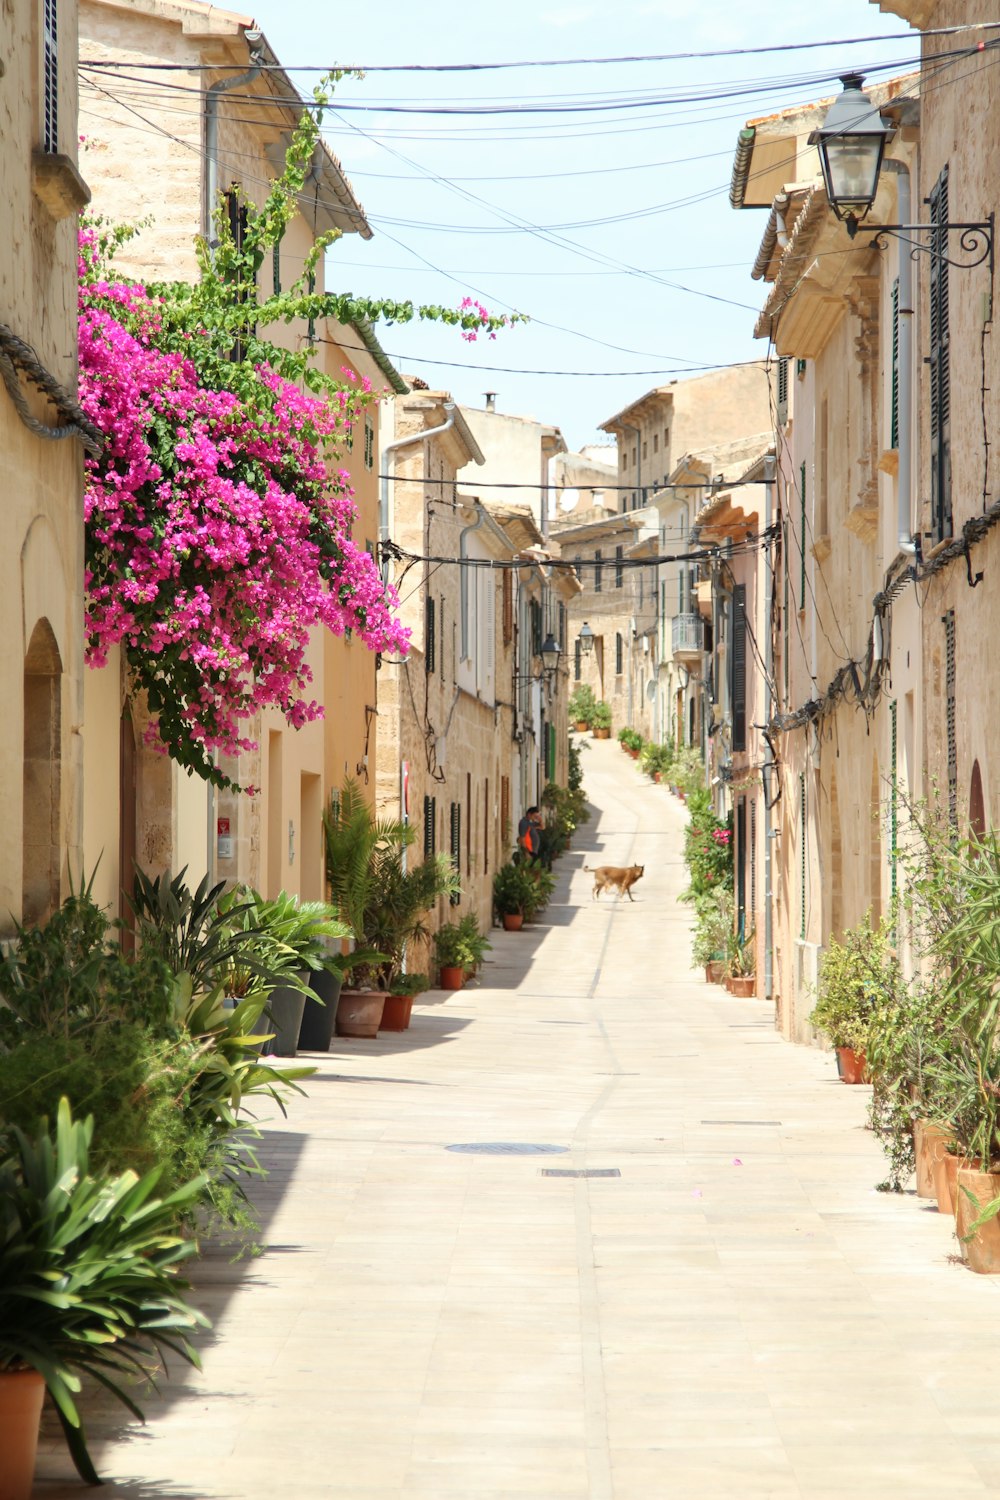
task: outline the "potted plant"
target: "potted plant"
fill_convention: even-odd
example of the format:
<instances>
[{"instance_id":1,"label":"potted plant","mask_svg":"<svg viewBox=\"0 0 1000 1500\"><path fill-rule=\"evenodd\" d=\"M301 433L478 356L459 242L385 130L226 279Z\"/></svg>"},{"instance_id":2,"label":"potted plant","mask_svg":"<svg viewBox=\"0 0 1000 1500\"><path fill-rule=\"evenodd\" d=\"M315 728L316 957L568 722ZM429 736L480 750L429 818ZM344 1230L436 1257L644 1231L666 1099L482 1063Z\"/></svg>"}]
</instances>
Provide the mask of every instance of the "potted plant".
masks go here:
<instances>
[{"instance_id":1,"label":"potted plant","mask_svg":"<svg viewBox=\"0 0 1000 1500\"><path fill-rule=\"evenodd\" d=\"M592 688L588 684L578 683L569 699L568 708L569 718L578 732L584 732L590 728L593 711L596 706L596 698Z\"/></svg>"},{"instance_id":2,"label":"potted plant","mask_svg":"<svg viewBox=\"0 0 1000 1500\"><path fill-rule=\"evenodd\" d=\"M506 931L519 931L523 924L526 910L536 899L536 883L525 863L509 863L500 867L494 876L493 889L494 909Z\"/></svg>"},{"instance_id":3,"label":"potted plant","mask_svg":"<svg viewBox=\"0 0 1000 1500\"><path fill-rule=\"evenodd\" d=\"M302 902L295 896L282 890L276 898L268 899L253 891L247 891L244 930L251 935L250 951L265 965L285 964L285 981L271 988L267 998L266 1013L274 1033L268 1050L276 1056L295 1057L297 1050L312 976L325 972L341 976L357 960L330 953L327 945L332 941L351 937L349 926L339 920L333 907L324 902ZM322 1005L320 997L313 991L314 1005Z\"/></svg>"},{"instance_id":4,"label":"potted plant","mask_svg":"<svg viewBox=\"0 0 1000 1500\"><path fill-rule=\"evenodd\" d=\"M817 996L810 1020L814 1027L823 1032L836 1050L841 1080L849 1085L866 1082L866 1051L869 1041L869 1031L878 992L878 977L868 955L873 936L870 921L867 916L856 928L846 930L840 940L832 939L819 962Z\"/></svg>"},{"instance_id":5,"label":"potted plant","mask_svg":"<svg viewBox=\"0 0 1000 1500\"><path fill-rule=\"evenodd\" d=\"M734 902L731 887L721 884L710 889L695 899L695 928L692 952L695 963L704 966L706 983L722 983L725 975L726 957L730 944L734 919Z\"/></svg>"},{"instance_id":6,"label":"potted plant","mask_svg":"<svg viewBox=\"0 0 1000 1500\"><path fill-rule=\"evenodd\" d=\"M610 707L604 700L600 700L595 705L591 718L591 727L593 738L598 739L609 739L612 723L612 716Z\"/></svg>"},{"instance_id":7,"label":"potted plant","mask_svg":"<svg viewBox=\"0 0 1000 1500\"><path fill-rule=\"evenodd\" d=\"M188 1285L177 1273L182 1262L196 1252L196 1243L177 1234L178 1212L196 1201L202 1184L193 1180L163 1200L154 1197L159 1174L91 1172L90 1159L93 1120L73 1121L68 1101L62 1099L52 1134L46 1123L32 1137L13 1126L0 1141L0 1433L0 1492L6 1500L29 1500L43 1388L54 1402L75 1466L85 1483L100 1484L89 1453L77 1403L83 1373L92 1375L134 1414L142 1416L125 1382L150 1358L169 1350L195 1366L200 1363L188 1337L208 1320L183 1299Z\"/></svg>"},{"instance_id":8,"label":"potted plant","mask_svg":"<svg viewBox=\"0 0 1000 1500\"><path fill-rule=\"evenodd\" d=\"M742 941L737 936L732 939L729 956L726 965L727 988L735 997L750 998L755 994L756 984L755 968L756 952L756 941L753 929Z\"/></svg>"},{"instance_id":9,"label":"potted plant","mask_svg":"<svg viewBox=\"0 0 1000 1500\"><path fill-rule=\"evenodd\" d=\"M468 968L474 966L476 959L475 951L458 923L444 923L433 935L434 952L440 975L441 988L457 990L462 988Z\"/></svg>"},{"instance_id":10,"label":"potted plant","mask_svg":"<svg viewBox=\"0 0 1000 1500\"><path fill-rule=\"evenodd\" d=\"M429 980L426 974L418 973L403 973L396 976L391 982L385 997L382 1016L379 1029L389 1031L403 1031L409 1029L414 998L429 989Z\"/></svg>"},{"instance_id":11,"label":"potted plant","mask_svg":"<svg viewBox=\"0 0 1000 1500\"><path fill-rule=\"evenodd\" d=\"M480 931L478 915L471 910L459 919L458 926L462 939L471 955L471 960L467 962L465 967L466 977L470 978L477 974L484 961L486 952L491 950L492 945L486 935Z\"/></svg>"}]
</instances>

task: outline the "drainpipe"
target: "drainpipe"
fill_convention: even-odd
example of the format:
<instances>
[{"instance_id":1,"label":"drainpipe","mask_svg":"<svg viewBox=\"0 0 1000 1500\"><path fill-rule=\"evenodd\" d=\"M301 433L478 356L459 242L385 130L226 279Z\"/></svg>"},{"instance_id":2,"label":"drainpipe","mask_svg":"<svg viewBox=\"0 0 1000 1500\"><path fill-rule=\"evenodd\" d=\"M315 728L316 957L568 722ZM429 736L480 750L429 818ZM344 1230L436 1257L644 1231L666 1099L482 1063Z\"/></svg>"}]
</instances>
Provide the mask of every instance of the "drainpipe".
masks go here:
<instances>
[{"instance_id":1,"label":"drainpipe","mask_svg":"<svg viewBox=\"0 0 1000 1500\"><path fill-rule=\"evenodd\" d=\"M898 548L903 554L914 555L916 550L912 532L912 397L913 375L912 347L913 325L913 267L909 252L899 256L898 316L899 320L898 406L898 464L897 487ZM897 215L900 223L911 223L911 180L909 168L904 162L894 159L884 163L885 169L897 176Z\"/></svg>"},{"instance_id":2,"label":"drainpipe","mask_svg":"<svg viewBox=\"0 0 1000 1500\"><path fill-rule=\"evenodd\" d=\"M461 655L463 659L470 659L469 598L469 586L468 568L464 565L468 555L467 538L482 527L485 519L485 512L477 503L477 519L461 531L459 539L460 569Z\"/></svg>"},{"instance_id":3,"label":"drainpipe","mask_svg":"<svg viewBox=\"0 0 1000 1500\"><path fill-rule=\"evenodd\" d=\"M769 739L765 741L765 761L762 777L764 796L764 999L773 999L773 899L771 803L775 765ZM773 712L771 684L773 673L773 632L768 628L765 632L765 705L764 722L769 725ZM765 534L772 525L776 464L776 458L768 454L764 459L765 505ZM765 598L769 615L774 585L773 556L771 548L764 551L767 582Z\"/></svg>"},{"instance_id":4,"label":"drainpipe","mask_svg":"<svg viewBox=\"0 0 1000 1500\"><path fill-rule=\"evenodd\" d=\"M263 34L258 30L248 30L243 34L250 50L251 67L247 72L218 82L208 87L205 97L206 187L205 233L211 250L218 244L213 238L213 218L218 196L218 110L220 96L224 93L254 81L260 74L263 57L259 47Z\"/></svg>"},{"instance_id":5,"label":"drainpipe","mask_svg":"<svg viewBox=\"0 0 1000 1500\"><path fill-rule=\"evenodd\" d=\"M448 415L446 421L437 427L412 434L381 446L382 470L380 485L379 516L379 542L389 541L389 484L394 472L394 462L390 471L390 462L398 450L442 434L455 426L456 406L453 401L443 402L443 408ZM383 557L383 577L388 582L388 559Z\"/></svg>"}]
</instances>

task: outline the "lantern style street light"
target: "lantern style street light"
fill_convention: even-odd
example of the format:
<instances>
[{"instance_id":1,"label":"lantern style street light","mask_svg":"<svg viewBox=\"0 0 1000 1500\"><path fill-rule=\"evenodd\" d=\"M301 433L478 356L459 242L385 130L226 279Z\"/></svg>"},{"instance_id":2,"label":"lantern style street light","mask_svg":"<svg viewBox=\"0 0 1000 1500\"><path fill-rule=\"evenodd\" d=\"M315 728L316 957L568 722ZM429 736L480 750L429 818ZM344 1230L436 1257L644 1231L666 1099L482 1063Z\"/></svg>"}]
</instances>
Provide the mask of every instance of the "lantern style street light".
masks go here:
<instances>
[{"instance_id":1,"label":"lantern style street light","mask_svg":"<svg viewBox=\"0 0 1000 1500\"><path fill-rule=\"evenodd\" d=\"M551 678L557 670L561 652L558 644L550 631L540 648L540 653L544 673L547 678Z\"/></svg>"},{"instance_id":2,"label":"lantern style street light","mask_svg":"<svg viewBox=\"0 0 1000 1500\"><path fill-rule=\"evenodd\" d=\"M830 107L822 127L812 133L809 142L817 146L828 201L836 216L845 223L852 238L856 234L859 221L867 215L875 199L886 145L894 133L863 89L863 74L850 73L842 77L843 90Z\"/></svg>"},{"instance_id":3,"label":"lantern style street light","mask_svg":"<svg viewBox=\"0 0 1000 1500\"><path fill-rule=\"evenodd\" d=\"M937 260L959 268L969 269L988 260L992 274L994 262L994 213L983 221L955 222L938 221L926 224L861 225L875 200L886 147L894 132L862 87L864 79L858 72L842 75L843 90L830 107L822 126L810 134L809 143L817 147L828 203L853 240L861 227L873 236L873 244L885 249L890 233L909 244L913 253L924 251ZM959 246L967 258L962 260L950 259L947 253L949 233L960 234ZM908 236L930 236L926 243Z\"/></svg>"},{"instance_id":4,"label":"lantern style street light","mask_svg":"<svg viewBox=\"0 0 1000 1500\"><path fill-rule=\"evenodd\" d=\"M579 639L583 654L589 655L593 652L595 638L594 633L587 621L584 621L579 632Z\"/></svg>"}]
</instances>

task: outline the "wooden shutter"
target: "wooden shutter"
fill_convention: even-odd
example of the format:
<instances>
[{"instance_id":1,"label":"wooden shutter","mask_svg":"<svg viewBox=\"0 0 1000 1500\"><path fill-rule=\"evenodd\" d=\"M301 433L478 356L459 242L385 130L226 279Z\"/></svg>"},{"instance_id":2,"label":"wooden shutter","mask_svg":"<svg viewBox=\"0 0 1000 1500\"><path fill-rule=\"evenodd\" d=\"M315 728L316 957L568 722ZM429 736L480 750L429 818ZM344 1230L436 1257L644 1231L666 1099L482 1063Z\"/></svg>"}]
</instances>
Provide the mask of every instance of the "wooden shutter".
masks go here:
<instances>
[{"instance_id":1,"label":"wooden shutter","mask_svg":"<svg viewBox=\"0 0 1000 1500\"><path fill-rule=\"evenodd\" d=\"M483 828L484 874L489 874L490 862L489 857L491 826L490 813L490 782L487 776L484 786L484 809Z\"/></svg>"},{"instance_id":2,"label":"wooden shutter","mask_svg":"<svg viewBox=\"0 0 1000 1500\"><path fill-rule=\"evenodd\" d=\"M623 637L619 631L616 635L615 653L616 671L616 675L621 675L623 671Z\"/></svg>"},{"instance_id":3,"label":"wooden shutter","mask_svg":"<svg viewBox=\"0 0 1000 1500\"><path fill-rule=\"evenodd\" d=\"M582 675L582 642L578 636L574 645L574 680L580 682Z\"/></svg>"},{"instance_id":4,"label":"wooden shutter","mask_svg":"<svg viewBox=\"0 0 1000 1500\"><path fill-rule=\"evenodd\" d=\"M782 426L786 424L788 411L788 360L785 356L778 359L777 382L777 416L778 424Z\"/></svg>"},{"instance_id":5,"label":"wooden shutter","mask_svg":"<svg viewBox=\"0 0 1000 1500\"><path fill-rule=\"evenodd\" d=\"M433 857L436 852L436 798L425 794L424 801L423 850L425 860Z\"/></svg>"},{"instance_id":6,"label":"wooden shutter","mask_svg":"<svg viewBox=\"0 0 1000 1500\"><path fill-rule=\"evenodd\" d=\"M425 670L426 674L433 674L435 670L436 648L436 639L435 602L432 597L427 597L425 604L425 639L424 648Z\"/></svg>"},{"instance_id":7,"label":"wooden shutter","mask_svg":"<svg viewBox=\"0 0 1000 1500\"><path fill-rule=\"evenodd\" d=\"M594 556L594 592L602 592L602 551L596 548Z\"/></svg>"},{"instance_id":8,"label":"wooden shutter","mask_svg":"<svg viewBox=\"0 0 1000 1500\"><path fill-rule=\"evenodd\" d=\"M736 802L736 860L735 864L736 886L736 918L738 935L741 942L745 939L746 933L747 823L746 810L746 797L742 796Z\"/></svg>"},{"instance_id":9,"label":"wooden shutter","mask_svg":"<svg viewBox=\"0 0 1000 1500\"><path fill-rule=\"evenodd\" d=\"M51 154L59 152L58 90L58 33L57 0L43 0L42 14L43 28L43 94L42 151Z\"/></svg>"},{"instance_id":10,"label":"wooden shutter","mask_svg":"<svg viewBox=\"0 0 1000 1500\"><path fill-rule=\"evenodd\" d=\"M806 567L805 548L807 520L806 466L804 461L800 467L800 561L801 565L800 578L800 609L804 610L806 606L805 596L806 588Z\"/></svg>"},{"instance_id":11,"label":"wooden shutter","mask_svg":"<svg viewBox=\"0 0 1000 1500\"><path fill-rule=\"evenodd\" d=\"M929 357L931 405L930 420L932 529L935 540L939 541L952 534L950 439L950 359L949 292L947 251L948 190L948 169L946 165L929 197L930 219L935 228L930 241L930 352Z\"/></svg>"},{"instance_id":12,"label":"wooden shutter","mask_svg":"<svg viewBox=\"0 0 1000 1500\"><path fill-rule=\"evenodd\" d=\"M747 747L746 722L746 646L747 628L745 604L746 596L746 585L736 585L733 590L731 676L732 730L732 751L745 751Z\"/></svg>"},{"instance_id":13,"label":"wooden shutter","mask_svg":"<svg viewBox=\"0 0 1000 1500\"><path fill-rule=\"evenodd\" d=\"M513 638L513 574L509 568L503 568L502 573L502 639L505 646L510 644Z\"/></svg>"}]
</instances>

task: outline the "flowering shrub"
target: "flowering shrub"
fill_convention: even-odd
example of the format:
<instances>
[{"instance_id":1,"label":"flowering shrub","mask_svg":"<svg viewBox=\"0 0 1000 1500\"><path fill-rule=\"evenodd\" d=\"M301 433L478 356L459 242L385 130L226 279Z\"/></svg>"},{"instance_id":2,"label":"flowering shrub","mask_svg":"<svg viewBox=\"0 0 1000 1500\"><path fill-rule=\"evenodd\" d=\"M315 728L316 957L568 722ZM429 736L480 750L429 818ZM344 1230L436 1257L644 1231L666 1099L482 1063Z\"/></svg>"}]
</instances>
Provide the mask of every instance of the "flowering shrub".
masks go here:
<instances>
[{"instance_id":1,"label":"flowering shrub","mask_svg":"<svg viewBox=\"0 0 1000 1500\"><path fill-rule=\"evenodd\" d=\"M732 831L730 821L722 822L715 817L711 807L711 799L706 791L690 794L688 801L690 819L685 830L684 856L689 875L689 885L684 898L697 902L699 898L721 887L732 885L733 867Z\"/></svg>"},{"instance_id":2,"label":"flowering shrub","mask_svg":"<svg viewBox=\"0 0 1000 1500\"><path fill-rule=\"evenodd\" d=\"M262 708L275 707L294 728L320 716L305 655L311 631L321 625L339 635L350 629L373 651L405 652L408 633L396 619L397 597L381 578L374 560L350 537L355 511L348 474L337 462L360 411L378 395L349 371L334 381L312 364L313 346L290 352L267 341L257 330L295 319L407 321L416 316L457 324L468 339L509 323L468 298L456 310L314 292L314 267L335 233L318 239L297 284L261 302L256 283L257 269L293 217L319 135L322 108L306 112L263 209L248 204L239 246L233 240L226 214L216 214L217 247L199 246L200 280L147 287L114 276L113 251L134 231L85 224L80 237L80 405L107 438L101 457L88 460L85 499L86 660L102 667L112 646L121 647L133 691L145 690L152 715L150 733L178 763L223 787L232 784L215 764L215 751L231 756L252 748L251 723Z\"/></svg>"}]
</instances>

